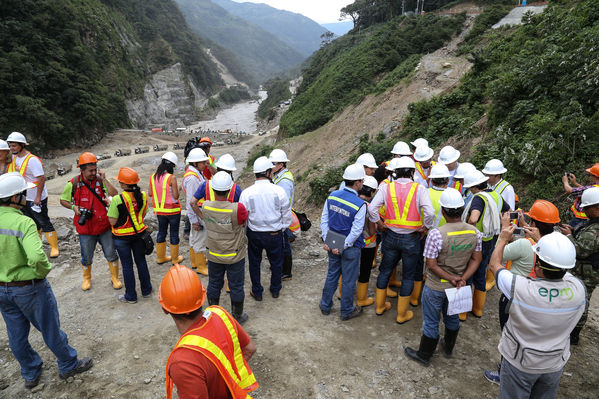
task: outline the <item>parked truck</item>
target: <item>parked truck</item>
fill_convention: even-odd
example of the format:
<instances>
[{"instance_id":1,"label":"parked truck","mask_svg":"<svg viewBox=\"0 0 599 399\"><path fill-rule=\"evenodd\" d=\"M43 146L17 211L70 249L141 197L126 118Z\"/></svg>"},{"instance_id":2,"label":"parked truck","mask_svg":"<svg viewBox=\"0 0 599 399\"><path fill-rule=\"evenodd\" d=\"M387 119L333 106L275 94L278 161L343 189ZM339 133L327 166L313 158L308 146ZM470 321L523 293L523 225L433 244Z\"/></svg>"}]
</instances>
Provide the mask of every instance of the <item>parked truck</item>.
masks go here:
<instances>
[{"instance_id":1,"label":"parked truck","mask_svg":"<svg viewBox=\"0 0 599 399\"><path fill-rule=\"evenodd\" d=\"M129 149L117 149L115 153L115 156L120 157L124 156L128 156L131 155L131 150Z\"/></svg>"},{"instance_id":2,"label":"parked truck","mask_svg":"<svg viewBox=\"0 0 599 399\"><path fill-rule=\"evenodd\" d=\"M173 145L173 150L177 150L185 148L184 147L184 145L179 143L177 143Z\"/></svg>"},{"instance_id":3,"label":"parked truck","mask_svg":"<svg viewBox=\"0 0 599 399\"><path fill-rule=\"evenodd\" d=\"M63 165L59 165L57 169L57 174L60 176L66 175L68 173L72 171L72 165L65 166Z\"/></svg>"},{"instance_id":4,"label":"parked truck","mask_svg":"<svg viewBox=\"0 0 599 399\"><path fill-rule=\"evenodd\" d=\"M149 146L140 146L135 148L135 154L149 153Z\"/></svg>"},{"instance_id":5,"label":"parked truck","mask_svg":"<svg viewBox=\"0 0 599 399\"><path fill-rule=\"evenodd\" d=\"M157 144L153 146L154 151L166 151L168 149L168 145L167 144L161 145L157 145Z\"/></svg>"}]
</instances>

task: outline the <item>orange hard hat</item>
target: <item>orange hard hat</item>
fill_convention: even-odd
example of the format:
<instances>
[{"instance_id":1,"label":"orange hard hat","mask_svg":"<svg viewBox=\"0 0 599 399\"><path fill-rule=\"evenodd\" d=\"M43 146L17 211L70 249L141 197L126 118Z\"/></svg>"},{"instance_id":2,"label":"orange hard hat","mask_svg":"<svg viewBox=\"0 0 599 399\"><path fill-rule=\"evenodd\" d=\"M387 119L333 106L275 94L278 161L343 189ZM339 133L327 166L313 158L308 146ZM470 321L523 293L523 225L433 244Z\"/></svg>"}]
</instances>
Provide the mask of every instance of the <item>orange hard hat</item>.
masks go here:
<instances>
[{"instance_id":1,"label":"orange hard hat","mask_svg":"<svg viewBox=\"0 0 599 399\"><path fill-rule=\"evenodd\" d=\"M96 163L98 162L97 158L93 153L89 152L84 152L79 157L77 166L81 166L82 165Z\"/></svg>"},{"instance_id":2,"label":"orange hard hat","mask_svg":"<svg viewBox=\"0 0 599 399\"><path fill-rule=\"evenodd\" d=\"M176 314L186 314L194 311L200 308L204 302L206 297L206 290L203 286L199 277L194 271L182 265L177 264L171 267L162 280L159 288L158 297L163 309L169 313Z\"/></svg>"},{"instance_id":3,"label":"orange hard hat","mask_svg":"<svg viewBox=\"0 0 599 399\"><path fill-rule=\"evenodd\" d=\"M530 209L526 214L532 219L545 223L556 224L560 222L559 212L556 206L550 202L545 200L536 200L533 204Z\"/></svg>"},{"instance_id":4,"label":"orange hard hat","mask_svg":"<svg viewBox=\"0 0 599 399\"><path fill-rule=\"evenodd\" d=\"M138 173L133 169L128 167L121 167L119 171L118 175L116 178L119 182L130 185L137 184L140 180Z\"/></svg>"},{"instance_id":5,"label":"orange hard hat","mask_svg":"<svg viewBox=\"0 0 599 399\"><path fill-rule=\"evenodd\" d=\"M516 193L515 195L515 201L518 202L519 202L519 197Z\"/></svg>"},{"instance_id":6,"label":"orange hard hat","mask_svg":"<svg viewBox=\"0 0 599 399\"><path fill-rule=\"evenodd\" d=\"M595 163L591 168L586 169L587 172L597 177L599 177L599 163Z\"/></svg>"},{"instance_id":7,"label":"orange hard hat","mask_svg":"<svg viewBox=\"0 0 599 399\"><path fill-rule=\"evenodd\" d=\"M213 144L209 137L203 137L200 139L200 143L204 143L205 142L210 144L211 145Z\"/></svg>"}]
</instances>

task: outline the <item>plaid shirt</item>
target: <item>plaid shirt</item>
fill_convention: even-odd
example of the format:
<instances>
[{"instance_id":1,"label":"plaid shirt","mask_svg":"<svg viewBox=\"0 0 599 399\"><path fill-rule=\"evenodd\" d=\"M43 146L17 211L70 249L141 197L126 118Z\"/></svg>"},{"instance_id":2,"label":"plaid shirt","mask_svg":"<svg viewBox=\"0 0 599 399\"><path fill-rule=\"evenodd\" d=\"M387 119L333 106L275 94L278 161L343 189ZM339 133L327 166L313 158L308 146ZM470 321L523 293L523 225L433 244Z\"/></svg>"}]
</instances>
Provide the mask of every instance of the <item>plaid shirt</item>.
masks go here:
<instances>
[{"instance_id":1,"label":"plaid shirt","mask_svg":"<svg viewBox=\"0 0 599 399\"><path fill-rule=\"evenodd\" d=\"M424 257L427 258L436 259L443 248L443 238L441 232L436 228L429 232L425 245L424 252ZM482 251L482 234L477 230L477 242L476 246L474 250L476 252Z\"/></svg>"}]
</instances>

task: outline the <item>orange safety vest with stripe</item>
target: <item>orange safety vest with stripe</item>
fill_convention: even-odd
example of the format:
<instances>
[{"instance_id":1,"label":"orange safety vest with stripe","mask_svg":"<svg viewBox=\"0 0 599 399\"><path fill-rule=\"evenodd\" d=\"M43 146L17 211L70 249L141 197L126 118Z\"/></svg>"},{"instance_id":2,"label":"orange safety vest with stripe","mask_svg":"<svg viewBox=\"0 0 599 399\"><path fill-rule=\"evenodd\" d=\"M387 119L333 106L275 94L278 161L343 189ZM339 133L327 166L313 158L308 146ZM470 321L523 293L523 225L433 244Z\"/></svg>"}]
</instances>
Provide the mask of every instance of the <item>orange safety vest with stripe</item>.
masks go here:
<instances>
[{"instance_id":1,"label":"orange safety vest with stripe","mask_svg":"<svg viewBox=\"0 0 599 399\"><path fill-rule=\"evenodd\" d=\"M420 175L422 178L422 179L426 181L428 178L429 177L425 174L420 162L416 162L418 161L415 162L416 170ZM431 167L429 167L429 169L437 163L434 161L431 162Z\"/></svg>"},{"instance_id":2,"label":"orange safety vest with stripe","mask_svg":"<svg viewBox=\"0 0 599 399\"><path fill-rule=\"evenodd\" d=\"M206 179L206 180L210 180L212 177L213 176L211 171L210 168L206 167L202 172L202 173ZM215 157L211 155L208 155L209 159L209 165L213 167L215 161Z\"/></svg>"},{"instance_id":3,"label":"orange safety vest with stripe","mask_svg":"<svg viewBox=\"0 0 599 399\"><path fill-rule=\"evenodd\" d=\"M186 180L185 179L191 176L195 176L201 183L202 180L199 175L195 171L191 170L188 169L184 174L183 178L182 183ZM182 185L186 195L187 198L188 196L188 194L185 188L185 185ZM196 193L192 193L192 195L194 194Z\"/></svg>"},{"instance_id":4,"label":"orange safety vest with stripe","mask_svg":"<svg viewBox=\"0 0 599 399\"><path fill-rule=\"evenodd\" d=\"M292 211L292 221L290 227L289 225L289 229L293 232L295 232L299 230L301 226L298 218L294 211Z\"/></svg>"},{"instance_id":5,"label":"orange safety vest with stripe","mask_svg":"<svg viewBox=\"0 0 599 399\"><path fill-rule=\"evenodd\" d=\"M462 183L456 180L454 180L452 187L458 191L463 194L462 191Z\"/></svg>"},{"instance_id":6,"label":"orange safety vest with stripe","mask_svg":"<svg viewBox=\"0 0 599 399\"><path fill-rule=\"evenodd\" d=\"M150 178L150 189L152 194L153 210L154 214L159 215L173 215L181 212L181 207L179 201L175 200L172 196L170 188L170 181L172 174L166 172L158 181L162 183L159 191L157 190L156 185L155 173Z\"/></svg>"},{"instance_id":7,"label":"orange safety vest with stripe","mask_svg":"<svg viewBox=\"0 0 599 399\"><path fill-rule=\"evenodd\" d=\"M385 204L385 226L415 230L423 226L424 219L418 208L418 192L419 184L414 182L401 183L397 182L391 182L388 186Z\"/></svg>"},{"instance_id":8,"label":"orange safety vest with stripe","mask_svg":"<svg viewBox=\"0 0 599 399\"><path fill-rule=\"evenodd\" d=\"M534 255L533 266L530 273L529 272L528 277L535 278L536 278L536 274L534 270L534 266L536 263L537 257L536 252L535 254L533 250ZM512 265L512 261L511 260L506 262L505 269L510 270ZM530 242L532 246L536 245L536 242L531 238L525 238Z\"/></svg>"},{"instance_id":9,"label":"orange safety vest with stripe","mask_svg":"<svg viewBox=\"0 0 599 399\"><path fill-rule=\"evenodd\" d=\"M578 205L579 205L581 199L580 195L579 197L577 197L574 203L570 208L574 215L574 217L581 219L588 219L588 218L584 211L581 210ZM595 187L599 187L599 183L592 186Z\"/></svg>"},{"instance_id":10,"label":"orange safety vest with stripe","mask_svg":"<svg viewBox=\"0 0 599 399\"><path fill-rule=\"evenodd\" d=\"M12 172L18 172L24 177L30 160L33 158L37 158L43 166L43 164L40 158L34 155L29 152L26 156L21 165L17 171L16 161L17 156L13 156L11 161L7 168L7 173ZM33 182L33 184L37 187L38 183L37 181Z\"/></svg>"},{"instance_id":11,"label":"orange safety vest with stripe","mask_svg":"<svg viewBox=\"0 0 599 399\"><path fill-rule=\"evenodd\" d=\"M205 197L198 200L198 204L200 208L205 201L212 201L216 200L214 191L211 185L211 181L206 179L205 186ZM235 202L234 199L237 186L235 182L230 190L226 200L231 203Z\"/></svg>"},{"instance_id":12,"label":"orange safety vest with stripe","mask_svg":"<svg viewBox=\"0 0 599 399\"><path fill-rule=\"evenodd\" d=\"M197 351L209 359L217 368L234 399L240 399L251 398L248 393L258 388L258 384L248 364L244 358L239 342L237 326L232 316L219 306L209 306L204 313L205 323L199 327L191 330L182 335L169 357L166 367L166 387L167 399L171 399L174 383L169 374L170 361L174 353L181 348Z\"/></svg>"},{"instance_id":13,"label":"orange safety vest with stripe","mask_svg":"<svg viewBox=\"0 0 599 399\"><path fill-rule=\"evenodd\" d=\"M123 202L128 212L126 223L118 227L112 227L112 233L116 236L130 236L136 234L135 230L140 233L147 228L144 223L143 220L148 207L147 194L142 191L143 203L136 215L133 203L134 199L133 193L125 191L121 194Z\"/></svg>"}]
</instances>

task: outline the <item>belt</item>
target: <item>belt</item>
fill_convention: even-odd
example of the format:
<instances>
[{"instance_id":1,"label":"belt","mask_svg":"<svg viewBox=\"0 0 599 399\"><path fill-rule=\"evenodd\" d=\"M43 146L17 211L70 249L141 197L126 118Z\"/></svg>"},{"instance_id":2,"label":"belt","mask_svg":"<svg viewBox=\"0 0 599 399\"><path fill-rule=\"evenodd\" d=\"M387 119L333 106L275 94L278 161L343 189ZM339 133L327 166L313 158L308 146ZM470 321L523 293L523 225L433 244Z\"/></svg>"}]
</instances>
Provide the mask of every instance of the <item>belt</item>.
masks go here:
<instances>
[{"instance_id":1,"label":"belt","mask_svg":"<svg viewBox=\"0 0 599 399\"><path fill-rule=\"evenodd\" d=\"M24 286L33 285L36 283L42 282L45 279L41 278L39 279L35 279L23 281L4 282L0 282L0 286L11 287L20 287Z\"/></svg>"}]
</instances>

